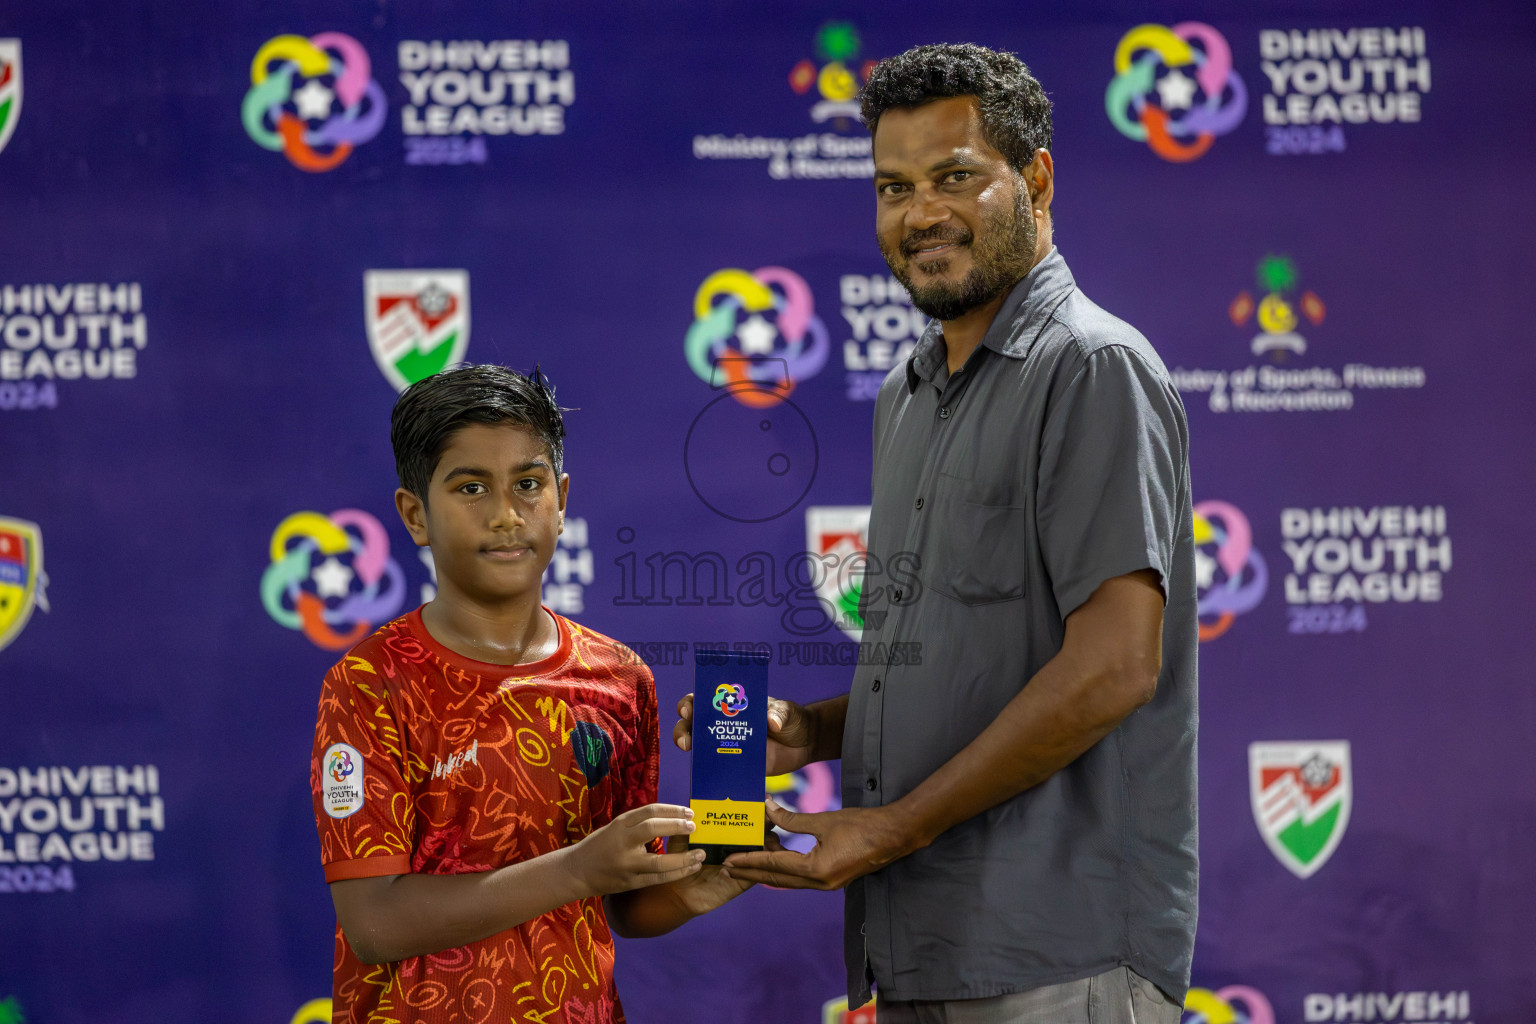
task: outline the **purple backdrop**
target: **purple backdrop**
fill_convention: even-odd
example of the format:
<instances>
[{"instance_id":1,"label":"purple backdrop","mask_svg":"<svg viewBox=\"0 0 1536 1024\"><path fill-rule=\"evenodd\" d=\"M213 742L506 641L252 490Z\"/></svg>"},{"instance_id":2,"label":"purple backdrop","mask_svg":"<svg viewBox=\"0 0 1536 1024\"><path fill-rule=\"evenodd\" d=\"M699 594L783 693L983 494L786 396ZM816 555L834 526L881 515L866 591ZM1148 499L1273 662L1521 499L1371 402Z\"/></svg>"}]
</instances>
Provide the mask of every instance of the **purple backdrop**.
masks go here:
<instances>
[{"instance_id":1,"label":"purple backdrop","mask_svg":"<svg viewBox=\"0 0 1536 1024\"><path fill-rule=\"evenodd\" d=\"M651 658L664 711L691 686L692 643L769 644L774 692L809 701L847 686L847 633L831 621L849 578L808 579L806 553L854 553L869 492L871 388L920 327L873 245L867 138L848 111L866 62L924 41L973 40L1020 53L1056 102L1056 239L1086 293L1149 335L1175 373L1189 410L1202 557L1201 912L1189 1021L1451 1020L1519 1024L1536 1018L1536 901L1527 877L1536 855L1530 506L1536 474L1523 446L1531 425L1535 141L1528 130L1536 9L1512 2L1211 4L768 5L194 4L12 4L0 23L0 1021L328 1020L332 918L310 811L308 760L319 680L346 636L430 594L431 574L394 517L387 418L398 384L453 358L544 366L570 407L571 522L545 600ZM838 1021L840 896L760 891L663 939L620 944L619 986L634 1021ZM773 783L782 798L814 810L834 799L822 770ZM687 757L662 750L662 797L686 799ZM775 600L754 601L743 585L771 571Z\"/></svg>"}]
</instances>

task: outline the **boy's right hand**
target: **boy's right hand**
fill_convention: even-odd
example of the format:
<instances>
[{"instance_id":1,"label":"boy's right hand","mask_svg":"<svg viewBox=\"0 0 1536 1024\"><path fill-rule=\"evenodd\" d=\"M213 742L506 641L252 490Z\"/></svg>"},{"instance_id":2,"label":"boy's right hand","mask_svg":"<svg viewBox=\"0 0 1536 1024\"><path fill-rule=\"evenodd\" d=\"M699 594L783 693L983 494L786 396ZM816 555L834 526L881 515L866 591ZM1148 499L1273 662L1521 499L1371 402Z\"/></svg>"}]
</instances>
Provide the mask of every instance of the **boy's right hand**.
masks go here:
<instances>
[{"instance_id":1,"label":"boy's right hand","mask_svg":"<svg viewBox=\"0 0 1536 1024\"><path fill-rule=\"evenodd\" d=\"M769 697L767 714L768 732L766 775L771 777L796 771L812 761L815 744L815 717L802 706L790 701ZM674 743L680 750L691 750L694 698L693 694L686 694L677 705L678 722L674 725Z\"/></svg>"},{"instance_id":2,"label":"boy's right hand","mask_svg":"<svg viewBox=\"0 0 1536 1024\"><path fill-rule=\"evenodd\" d=\"M694 830L693 813L690 808L657 803L627 811L567 849L571 870L585 894L606 895L682 879L698 871L704 857L704 850L691 850L674 854L655 854L645 848L654 838L687 835Z\"/></svg>"}]
</instances>

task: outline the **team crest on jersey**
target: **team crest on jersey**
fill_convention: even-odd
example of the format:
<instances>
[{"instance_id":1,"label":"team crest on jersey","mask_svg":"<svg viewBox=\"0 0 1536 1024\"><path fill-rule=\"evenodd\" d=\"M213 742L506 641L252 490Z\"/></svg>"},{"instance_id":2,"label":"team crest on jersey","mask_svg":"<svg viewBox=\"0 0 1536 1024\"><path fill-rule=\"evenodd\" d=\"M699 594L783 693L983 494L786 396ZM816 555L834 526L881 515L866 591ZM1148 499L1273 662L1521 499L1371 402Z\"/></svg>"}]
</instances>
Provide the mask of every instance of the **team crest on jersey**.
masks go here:
<instances>
[{"instance_id":1,"label":"team crest on jersey","mask_svg":"<svg viewBox=\"0 0 1536 1024\"><path fill-rule=\"evenodd\" d=\"M869 506L834 506L830 507L808 507L806 516L807 548L810 557L821 563L812 567L817 593L828 615L839 628L855 641L861 638L863 623L858 612L865 570L870 510Z\"/></svg>"},{"instance_id":2,"label":"team crest on jersey","mask_svg":"<svg viewBox=\"0 0 1536 1024\"><path fill-rule=\"evenodd\" d=\"M379 369L398 391L420 380L461 362L467 349L469 334L469 279L467 270L444 269L440 270L370 270L365 273L366 326L370 347Z\"/></svg>"},{"instance_id":3,"label":"team crest on jersey","mask_svg":"<svg viewBox=\"0 0 1536 1024\"><path fill-rule=\"evenodd\" d=\"M1308 878L1322 867L1336 850L1348 824L1352 801L1352 776L1348 741L1320 741L1316 742L1256 742L1249 747L1251 801L1256 823L1266 844L1283 865L1300 878Z\"/></svg>"},{"instance_id":4,"label":"team crest on jersey","mask_svg":"<svg viewBox=\"0 0 1536 1024\"><path fill-rule=\"evenodd\" d=\"M4 150L14 131L20 115L22 102L22 79L21 46L19 39L0 39L0 151Z\"/></svg>"},{"instance_id":5,"label":"team crest on jersey","mask_svg":"<svg viewBox=\"0 0 1536 1024\"><path fill-rule=\"evenodd\" d=\"M36 524L23 520L0 517L0 651L8 646L24 629L35 606L49 610L45 592L47 577L43 570L42 543L40 529Z\"/></svg>"}]
</instances>

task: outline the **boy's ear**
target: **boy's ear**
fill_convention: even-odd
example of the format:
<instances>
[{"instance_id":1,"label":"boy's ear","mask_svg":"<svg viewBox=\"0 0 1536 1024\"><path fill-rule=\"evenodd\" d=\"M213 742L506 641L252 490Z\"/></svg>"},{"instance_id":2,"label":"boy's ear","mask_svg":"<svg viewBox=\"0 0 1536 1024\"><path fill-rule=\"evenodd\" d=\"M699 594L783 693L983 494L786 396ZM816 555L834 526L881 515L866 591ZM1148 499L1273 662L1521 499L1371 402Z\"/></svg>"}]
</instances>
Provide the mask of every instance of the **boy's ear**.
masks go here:
<instances>
[{"instance_id":1,"label":"boy's ear","mask_svg":"<svg viewBox=\"0 0 1536 1024\"><path fill-rule=\"evenodd\" d=\"M400 486L395 493L395 501L398 513L405 527L418 547L427 547L429 543L426 521L425 504L420 497L408 489Z\"/></svg>"},{"instance_id":2,"label":"boy's ear","mask_svg":"<svg viewBox=\"0 0 1536 1024\"><path fill-rule=\"evenodd\" d=\"M569 480L569 474L562 473L559 482L559 511L558 528L557 533L563 533L565 513L568 498Z\"/></svg>"}]
</instances>

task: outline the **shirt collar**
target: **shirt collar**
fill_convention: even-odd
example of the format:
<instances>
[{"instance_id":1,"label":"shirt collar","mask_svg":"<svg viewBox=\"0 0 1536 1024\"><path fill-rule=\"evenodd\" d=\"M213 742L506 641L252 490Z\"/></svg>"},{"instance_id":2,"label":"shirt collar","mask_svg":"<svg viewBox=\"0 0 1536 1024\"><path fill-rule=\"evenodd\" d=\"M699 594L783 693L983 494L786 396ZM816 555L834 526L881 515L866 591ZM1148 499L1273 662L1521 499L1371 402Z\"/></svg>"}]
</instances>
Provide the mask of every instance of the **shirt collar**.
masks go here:
<instances>
[{"instance_id":1,"label":"shirt collar","mask_svg":"<svg viewBox=\"0 0 1536 1024\"><path fill-rule=\"evenodd\" d=\"M1014 285L981 341L981 345L1001 355L1017 359L1026 357L1041 329L1057 305L1075 286L1075 281L1059 252L1054 245L1046 256L1021 280ZM932 320L907 361L906 369L909 392L914 391L919 380L932 381L947 355L940 322Z\"/></svg>"}]
</instances>

